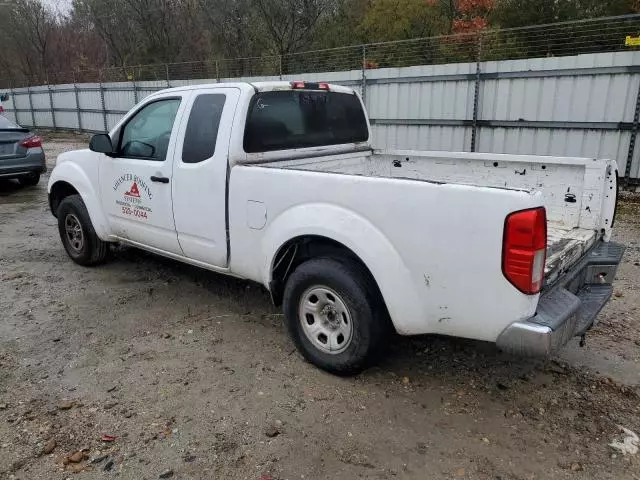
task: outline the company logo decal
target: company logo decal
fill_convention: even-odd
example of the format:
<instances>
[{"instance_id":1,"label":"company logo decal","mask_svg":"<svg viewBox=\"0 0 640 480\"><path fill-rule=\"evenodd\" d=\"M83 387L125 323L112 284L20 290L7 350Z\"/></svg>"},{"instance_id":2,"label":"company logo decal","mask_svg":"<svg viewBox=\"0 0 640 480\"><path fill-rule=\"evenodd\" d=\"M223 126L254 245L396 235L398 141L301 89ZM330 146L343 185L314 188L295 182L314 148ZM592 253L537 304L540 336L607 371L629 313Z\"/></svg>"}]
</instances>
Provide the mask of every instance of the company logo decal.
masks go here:
<instances>
[{"instance_id":1,"label":"company logo decal","mask_svg":"<svg viewBox=\"0 0 640 480\"><path fill-rule=\"evenodd\" d=\"M115 202L121 209L122 216L132 217L137 220L146 221L148 220L152 211L151 205L154 197L149 185L140 177L130 173L122 175L115 180L113 187L114 192L122 192L121 196L116 196Z\"/></svg>"}]
</instances>

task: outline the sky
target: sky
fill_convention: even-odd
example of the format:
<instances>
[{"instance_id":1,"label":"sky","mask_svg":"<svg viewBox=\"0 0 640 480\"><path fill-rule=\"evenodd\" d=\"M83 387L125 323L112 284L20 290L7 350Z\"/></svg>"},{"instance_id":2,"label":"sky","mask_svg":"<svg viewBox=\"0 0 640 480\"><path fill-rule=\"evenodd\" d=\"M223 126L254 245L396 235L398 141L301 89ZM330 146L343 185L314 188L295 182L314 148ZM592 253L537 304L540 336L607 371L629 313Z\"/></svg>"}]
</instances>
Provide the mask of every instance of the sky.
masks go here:
<instances>
[{"instance_id":1,"label":"sky","mask_svg":"<svg viewBox=\"0 0 640 480\"><path fill-rule=\"evenodd\" d=\"M72 0L41 0L42 3L49 7L53 10L58 12L62 14L68 13L71 8Z\"/></svg>"}]
</instances>

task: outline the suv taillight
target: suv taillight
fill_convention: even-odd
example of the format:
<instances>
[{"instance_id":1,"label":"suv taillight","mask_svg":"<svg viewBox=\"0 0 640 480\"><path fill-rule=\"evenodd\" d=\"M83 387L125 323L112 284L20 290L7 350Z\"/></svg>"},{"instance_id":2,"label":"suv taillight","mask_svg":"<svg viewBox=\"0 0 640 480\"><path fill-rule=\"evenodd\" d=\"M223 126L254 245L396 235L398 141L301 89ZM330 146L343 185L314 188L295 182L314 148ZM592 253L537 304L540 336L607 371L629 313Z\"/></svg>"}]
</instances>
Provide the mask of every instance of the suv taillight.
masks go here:
<instances>
[{"instance_id":1,"label":"suv taillight","mask_svg":"<svg viewBox=\"0 0 640 480\"><path fill-rule=\"evenodd\" d=\"M541 290L544 278L544 272L546 256L547 230L546 213L544 207L539 207L520 211L509 214L505 221L503 244L502 267L503 273L508 281L514 285L517 289L526 294L537 294Z\"/></svg>"},{"instance_id":2,"label":"suv taillight","mask_svg":"<svg viewBox=\"0 0 640 480\"><path fill-rule=\"evenodd\" d=\"M30 136L30 137L23 139L20 143L20 145L26 148L32 148L41 147L42 138L39 136Z\"/></svg>"}]
</instances>

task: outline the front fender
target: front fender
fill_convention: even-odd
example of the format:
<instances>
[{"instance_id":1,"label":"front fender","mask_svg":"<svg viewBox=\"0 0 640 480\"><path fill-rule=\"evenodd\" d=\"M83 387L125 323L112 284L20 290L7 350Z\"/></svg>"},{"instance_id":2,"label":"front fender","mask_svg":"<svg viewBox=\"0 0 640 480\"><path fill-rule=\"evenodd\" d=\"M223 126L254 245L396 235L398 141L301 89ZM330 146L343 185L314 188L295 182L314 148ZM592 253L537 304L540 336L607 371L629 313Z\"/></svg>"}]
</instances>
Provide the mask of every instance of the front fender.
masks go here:
<instances>
[{"instance_id":1,"label":"front fender","mask_svg":"<svg viewBox=\"0 0 640 480\"><path fill-rule=\"evenodd\" d=\"M48 193L50 194L54 184L61 181L65 182L73 186L80 195L87 208L90 218L97 236L104 241L108 240L109 230L108 223L101 206L99 194L91 180L88 173L76 163L67 161L56 165L51 173L48 184ZM94 165L90 173L95 176L95 185L97 185L97 165Z\"/></svg>"},{"instance_id":2,"label":"front fender","mask_svg":"<svg viewBox=\"0 0 640 480\"><path fill-rule=\"evenodd\" d=\"M393 245L385 235L363 216L337 205L320 203L314 203L295 206L284 211L271 221L262 239L261 245L262 255L265 260L262 271L264 285L270 285L275 255L285 243L294 238L307 235L321 236L341 243L355 253L371 272L381 292L395 327L399 333L410 333L408 326L421 320L420 302L410 271Z\"/></svg>"}]
</instances>

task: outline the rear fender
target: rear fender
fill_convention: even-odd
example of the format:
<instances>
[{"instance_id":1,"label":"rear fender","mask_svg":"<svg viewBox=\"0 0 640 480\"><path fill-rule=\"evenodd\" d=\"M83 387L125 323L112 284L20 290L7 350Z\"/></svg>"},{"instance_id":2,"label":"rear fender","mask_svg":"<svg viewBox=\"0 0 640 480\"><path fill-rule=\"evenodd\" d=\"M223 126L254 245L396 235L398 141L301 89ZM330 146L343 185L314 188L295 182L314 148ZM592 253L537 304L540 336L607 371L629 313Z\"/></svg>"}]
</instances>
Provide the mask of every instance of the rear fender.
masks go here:
<instances>
[{"instance_id":1,"label":"rear fender","mask_svg":"<svg viewBox=\"0 0 640 480\"><path fill-rule=\"evenodd\" d=\"M365 218L352 211L336 205L315 203L295 206L282 212L269 225L262 239L261 248L265 262L263 266L263 283L268 286L271 281L274 258L281 247L290 240L297 237L310 235L324 237L340 243L356 254L372 274L381 292L395 327L399 333L411 333L406 327L422 317L420 308L422 304L415 289L411 274L405 263L395 248L384 234Z\"/></svg>"}]
</instances>

